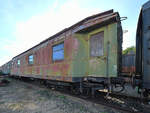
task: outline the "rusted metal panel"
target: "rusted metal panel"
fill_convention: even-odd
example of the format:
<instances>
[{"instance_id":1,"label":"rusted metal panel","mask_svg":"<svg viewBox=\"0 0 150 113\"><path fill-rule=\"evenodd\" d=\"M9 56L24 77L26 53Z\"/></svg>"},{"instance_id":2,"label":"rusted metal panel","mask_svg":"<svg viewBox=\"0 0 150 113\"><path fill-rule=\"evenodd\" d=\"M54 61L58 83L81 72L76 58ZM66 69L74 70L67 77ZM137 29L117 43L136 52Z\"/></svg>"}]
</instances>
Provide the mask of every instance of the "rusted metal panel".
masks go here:
<instances>
[{"instance_id":1,"label":"rusted metal panel","mask_svg":"<svg viewBox=\"0 0 150 113\"><path fill-rule=\"evenodd\" d=\"M122 60L122 72L127 73L135 73L135 54L126 54L128 55L123 55Z\"/></svg>"}]
</instances>

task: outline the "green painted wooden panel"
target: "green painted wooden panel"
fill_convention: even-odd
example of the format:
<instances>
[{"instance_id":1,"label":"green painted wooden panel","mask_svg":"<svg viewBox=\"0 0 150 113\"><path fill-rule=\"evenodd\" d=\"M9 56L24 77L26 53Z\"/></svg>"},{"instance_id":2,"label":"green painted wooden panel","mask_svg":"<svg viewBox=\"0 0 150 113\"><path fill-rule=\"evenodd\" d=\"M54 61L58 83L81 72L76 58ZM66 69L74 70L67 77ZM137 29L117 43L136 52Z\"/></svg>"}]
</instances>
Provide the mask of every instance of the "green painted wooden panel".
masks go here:
<instances>
[{"instance_id":1,"label":"green painted wooden panel","mask_svg":"<svg viewBox=\"0 0 150 113\"><path fill-rule=\"evenodd\" d=\"M92 76L103 77L107 77L106 75L107 67L106 62L107 54L109 51L108 62L108 66L109 66L108 70L109 76L114 77L118 76L117 75L117 45L118 47L117 40L117 23L114 23L95 30L91 32L84 34L75 34L74 37L74 42L76 43L74 48L72 64L72 75L75 76ZM91 57L90 54L90 40L91 36L97 33L104 31L104 54L103 56L95 57ZM107 53L107 49L108 43L109 41L109 50Z\"/></svg>"}]
</instances>

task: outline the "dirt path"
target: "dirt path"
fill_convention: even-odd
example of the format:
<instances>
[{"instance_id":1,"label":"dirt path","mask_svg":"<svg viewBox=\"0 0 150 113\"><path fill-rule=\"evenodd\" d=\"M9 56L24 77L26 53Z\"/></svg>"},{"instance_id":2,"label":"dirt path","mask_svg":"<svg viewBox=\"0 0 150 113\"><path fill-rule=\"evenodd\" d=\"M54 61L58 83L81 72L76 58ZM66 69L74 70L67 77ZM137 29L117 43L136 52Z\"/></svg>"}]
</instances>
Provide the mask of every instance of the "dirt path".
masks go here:
<instances>
[{"instance_id":1,"label":"dirt path","mask_svg":"<svg viewBox=\"0 0 150 113\"><path fill-rule=\"evenodd\" d=\"M66 95L46 88L43 86L40 87L17 80L12 79L8 79L10 80L10 84L9 85L4 87L0 87L0 113L122 113L113 109L109 108L99 105L84 101L84 100Z\"/></svg>"}]
</instances>

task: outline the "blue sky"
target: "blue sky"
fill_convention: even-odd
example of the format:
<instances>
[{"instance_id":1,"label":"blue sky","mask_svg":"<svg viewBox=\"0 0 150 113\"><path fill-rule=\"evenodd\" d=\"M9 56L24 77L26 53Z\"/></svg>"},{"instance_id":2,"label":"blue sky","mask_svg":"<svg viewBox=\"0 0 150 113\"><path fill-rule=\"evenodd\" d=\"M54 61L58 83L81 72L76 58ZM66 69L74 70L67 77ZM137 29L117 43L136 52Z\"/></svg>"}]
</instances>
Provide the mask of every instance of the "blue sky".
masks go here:
<instances>
[{"instance_id":1,"label":"blue sky","mask_svg":"<svg viewBox=\"0 0 150 113\"><path fill-rule=\"evenodd\" d=\"M123 48L125 48L135 44L135 38L137 23L138 18L141 6L148 0L0 0L0 52L1 50L0 57L0 65L1 65L8 61L13 57L22 52L37 44L43 40L63 29L75 23L88 16L105 11L110 9L114 9L114 11L118 11L119 12L121 17L127 16L128 18L127 20L123 21L122 20L123 30L128 30L128 32L124 34L124 39Z\"/></svg>"}]
</instances>

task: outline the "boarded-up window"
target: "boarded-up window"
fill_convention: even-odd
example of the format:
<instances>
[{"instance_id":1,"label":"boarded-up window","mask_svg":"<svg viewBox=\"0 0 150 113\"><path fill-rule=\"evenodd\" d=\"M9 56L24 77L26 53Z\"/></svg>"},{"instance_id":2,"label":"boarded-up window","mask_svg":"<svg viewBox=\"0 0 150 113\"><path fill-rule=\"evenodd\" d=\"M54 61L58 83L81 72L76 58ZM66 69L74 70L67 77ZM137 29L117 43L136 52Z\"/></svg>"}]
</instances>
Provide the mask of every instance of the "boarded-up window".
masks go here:
<instances>
[{"instance_id":1,"label":"boarded-up window","mask_svg":"<svg viewBox=\"0 0 150 113\"><path fill-rule=\"evenodd\" d=\"M104 32L99 32L101 33L98 33L94 35L91 36L90 41L90 55L92 56L96 56L94 57L99 56L103 56L104 52Z\"/></svg>"},{"instance_id":2,"label":"boarded-up window","mask_svg":"<svg viewBox=\"0 0 150 113\"><path fill-rule=\"evenodd\" d=\"M63 60L64 58L64 43L60 43L62 44L58 44L52 47L53 55L52 57L53 61L59 60Z\"/></svg>"}]
</instances>

